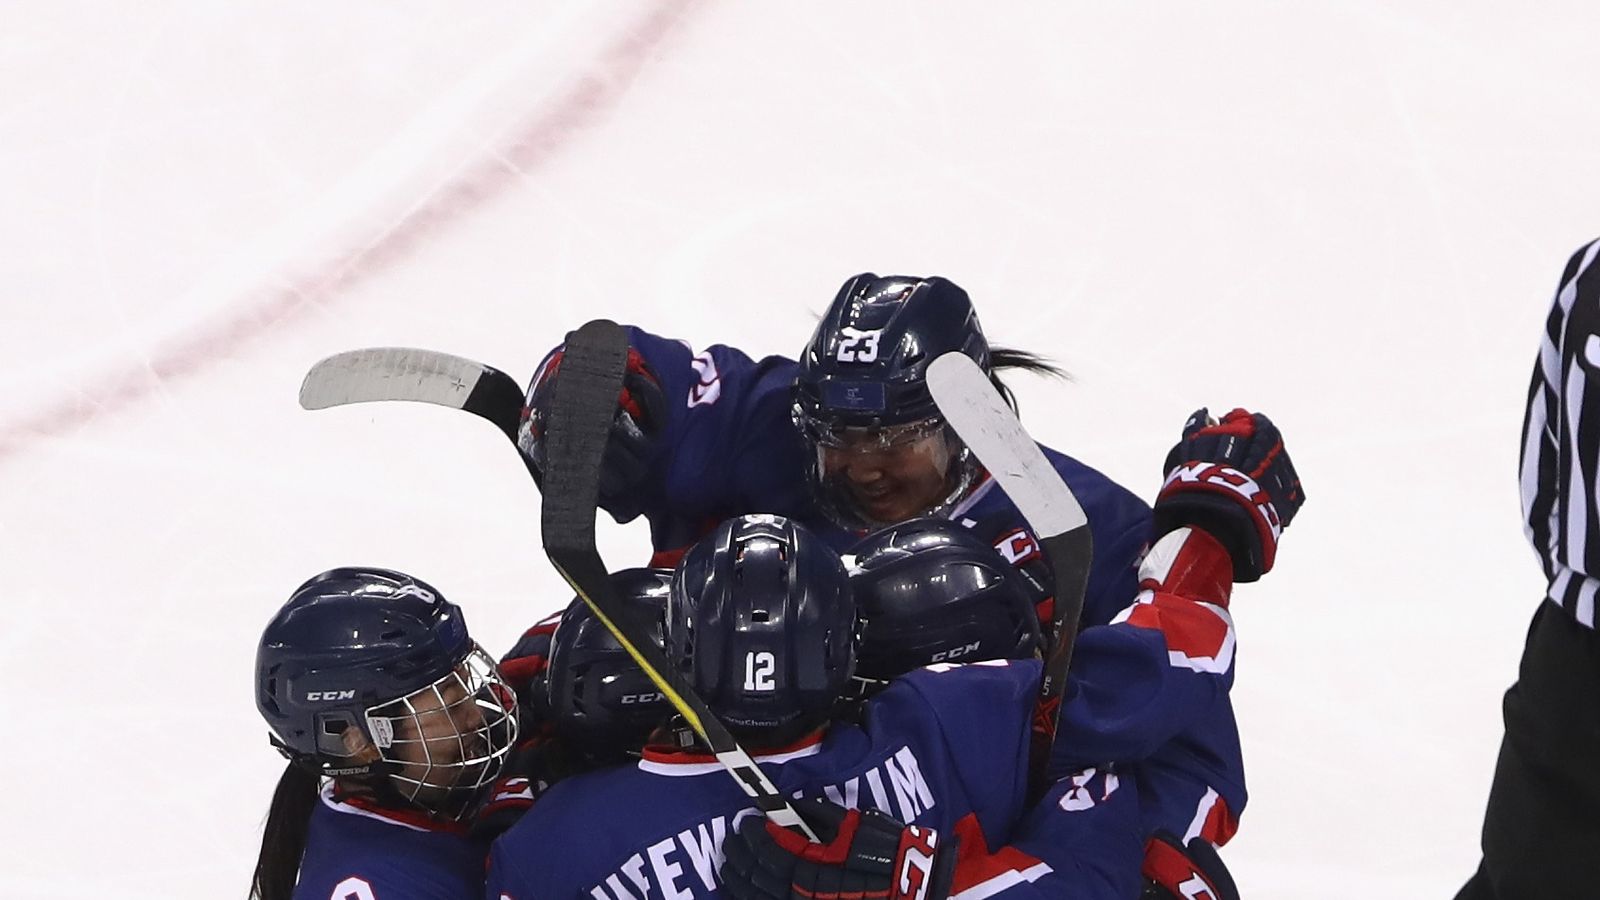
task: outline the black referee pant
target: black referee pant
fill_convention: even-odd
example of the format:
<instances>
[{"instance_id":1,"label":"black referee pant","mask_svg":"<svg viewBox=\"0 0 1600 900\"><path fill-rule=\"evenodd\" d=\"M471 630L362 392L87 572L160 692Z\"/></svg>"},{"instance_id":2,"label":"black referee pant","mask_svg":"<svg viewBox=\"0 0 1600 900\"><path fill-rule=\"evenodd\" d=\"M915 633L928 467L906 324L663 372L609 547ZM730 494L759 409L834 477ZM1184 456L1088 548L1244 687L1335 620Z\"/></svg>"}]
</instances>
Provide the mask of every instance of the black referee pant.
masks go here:
<instances>
[{"instance_id":1,"label":"black referee pant","mask_svg":"<svg viewBox=\"0 0 1600 900\"><path fill-rule=\"evenodd\" d=\"M1483 858L1478 870L1456 896L1456 900L1558 900L1600 897L1600 633L1581 625L1553 602L1542 603L1531 624L1517 682L1504 696L1505 732L1488 801L1482 835Z\"/></svg>"}]
</instances>

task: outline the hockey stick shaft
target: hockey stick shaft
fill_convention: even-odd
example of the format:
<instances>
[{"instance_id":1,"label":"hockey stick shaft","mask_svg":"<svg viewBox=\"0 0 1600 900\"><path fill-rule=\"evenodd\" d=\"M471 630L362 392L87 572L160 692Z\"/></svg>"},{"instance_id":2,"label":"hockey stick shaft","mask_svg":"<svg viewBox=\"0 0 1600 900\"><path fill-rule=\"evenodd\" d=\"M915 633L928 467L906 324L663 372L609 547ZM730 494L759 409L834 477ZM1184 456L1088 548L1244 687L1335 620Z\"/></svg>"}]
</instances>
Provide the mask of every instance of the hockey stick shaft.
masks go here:
<instances>
[{"instance_id":1,"label":"hockey stick shaft","mask_svg":"<svg viewBox=\"0 0 1600 900\"><path fill-rule=\"evenodd\" d=\"M613 323L601 320L582 327L568 342L562 363L552 383L552 412L546 427L548 480L542 486L542 528L546 552L555 568L624 648L769 819L817 839L756 764L664 658L643 623L635 623L610 586L609 573L596 548L595 533L599 470L624 372L627 348L626 333ZM309 410L366 402L397 400L429 403L463 410L491 422L516 446L525 395L515 380L501 370L458 356L413 348L371 348L335 354L312 366L300 389L300 405ZM542 480L520 447L517 454L537 483Z\"/></svg>"},{"instance_id":2,"label":"hockey stick shaft","mask_svg":"<svg viewBox=\"0 0 1600 900\"><path fill-rule=\"evenodd\" d=\"M943 416L1016 506L1037 537L1054 576L1053 641L1046 656L1041 691L1042 701L1052 701L1062 696L1084 602L1093 549L1087 518L1073 493L1004 402L987 375L971 358L953 351L936 359L928 369L928 385Z\"/></svg>"},{"instance_id":3,"label":"hockey stick shaft","mask_svg":"<svg viewBox=\"0 0 1600 900\"><path fill-rule=\"evenodd\" d=\"M545 427L546 455L541 528L545 551L556 568L768 818L781 826L796 828L815 842L816 836L757 765L637 624L633 622L612 588L609 575L597 549L595 530L601 464L625 373L628 344L625 330L609 320L595 320L579 328L567 341L560 368L554 373Z\"/></svg>"}]
</instances>

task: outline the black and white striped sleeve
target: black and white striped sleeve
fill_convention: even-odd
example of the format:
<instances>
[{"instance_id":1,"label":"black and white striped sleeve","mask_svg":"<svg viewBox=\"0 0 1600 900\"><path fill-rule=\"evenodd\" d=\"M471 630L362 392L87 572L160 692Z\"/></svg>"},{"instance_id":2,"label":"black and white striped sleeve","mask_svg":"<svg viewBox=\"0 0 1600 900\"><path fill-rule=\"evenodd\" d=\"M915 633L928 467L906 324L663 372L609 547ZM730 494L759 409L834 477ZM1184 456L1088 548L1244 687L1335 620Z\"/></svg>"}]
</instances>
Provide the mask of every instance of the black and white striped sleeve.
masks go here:
<instances>
[{"instance_id":1,"label":"black and white striped sleeve","mask_svg":"<svg viewBox=\"0 0 1600 900\"><path fill-rule=\"evenodd\" d=\"M1526 533L1542 560L1549 583L1549 597L1584 625L1594 628L1597 580L1589 575L1600 572L1600 484L1600 265L1595 264L1600 248L1599 239L1577 250L1564 270L1543 335L1528 394L1520 461L1521 493Z\"/></svg>"}]
</instances>

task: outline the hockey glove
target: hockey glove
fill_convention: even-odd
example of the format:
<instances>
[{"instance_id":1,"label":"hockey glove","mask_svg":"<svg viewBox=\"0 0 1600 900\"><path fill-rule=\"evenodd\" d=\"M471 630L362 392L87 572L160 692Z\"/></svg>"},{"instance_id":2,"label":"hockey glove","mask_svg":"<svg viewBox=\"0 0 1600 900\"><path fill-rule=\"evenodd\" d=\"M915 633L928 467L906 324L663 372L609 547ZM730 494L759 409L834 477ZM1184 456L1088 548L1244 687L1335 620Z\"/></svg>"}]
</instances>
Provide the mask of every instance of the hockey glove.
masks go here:
<instances>
[{"instance_id":1,"label":"hockey glove","mask_svg":"<svg viewBox=\"0 0 1600 900\"><path fill-rule=\"evenodd\" d=\"M1305 501L1299 478L1283 445L1280 432L1266 416L1236 408L1216 423L1210 422L1206 408L1199 409L1186 422L1179 442L1168 454L1165 465L1166 479L1154 507L1155 538L1188 524L1205 530L1223 544L1231 556L1235 582L1253 582L1272 568L1279 536Z\"/></svg>"},{"instance_id":2,"label":"hockey glove","mask_svg":"<svg viewBox=\"0 0 1600 900\"><path fill-rule=\"evenodd\" d=\"M624 382L602 464L598 503L620 523L630 521L643 511L639 491L646 478L657 438L666 421L667 405L660 381L637 351L630 346ZM553 377L560 367L564 351L557 349L535 375L527 393L517 443L541 475L545 467L544 427Z\"/></svg>"},{"instance_id":3,"label":"hockey glove","mask_svg":"<svg viewBox=\"0 0 1600 900\"><path fill-rule=\"evenodd\" d=\"M1148 841L1142 872L1146 882L1140 900L1239 900L1239 894L1232 878L1213 845L1199 837L1192 838L1186 847L1172 833L1158 832Z\"/></svg>"},{"instance_id":4,"label":"hockey glove","mask_svg":"<svg viewBox=\"0 0 1600 900\"><path fill-rule=\"evenodd\" d=\"M724 893L739 900L946 900L957 853L952 841L945 841L931 828L904 825L881 811L850 810L823 799L801 799L792 804L818 835L820 843L808 842L802 835L779 827L758 816L748 816L724 843L725 863L721 871Z\"/></svg>"}]
</instances>

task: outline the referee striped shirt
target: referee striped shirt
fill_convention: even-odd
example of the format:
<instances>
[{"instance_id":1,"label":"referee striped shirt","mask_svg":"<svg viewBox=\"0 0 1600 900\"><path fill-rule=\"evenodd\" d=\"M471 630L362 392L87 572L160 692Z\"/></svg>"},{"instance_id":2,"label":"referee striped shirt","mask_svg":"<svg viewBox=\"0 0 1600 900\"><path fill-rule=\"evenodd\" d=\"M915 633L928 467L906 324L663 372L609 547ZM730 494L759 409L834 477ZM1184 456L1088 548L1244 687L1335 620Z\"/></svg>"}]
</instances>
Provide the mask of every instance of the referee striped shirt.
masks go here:
<instances>
[{"instance_id":1,"label":"referee striped shirt","mask_svg":"<svg viewBox=\"0 0 1600 900\"><path fill-rule=\"evenodd\" d=\"M1599 239L1578 250L1566 265L1546 326L1532 378L1523 430L1520 464L1521 495L1527 536L1540 556L1549 582L1548 597L1586 627L1595 628L1596 596L1600 572L1600 438L1600 264L1595 263L1600 247Z\"/></svg>"}]
</instances>

